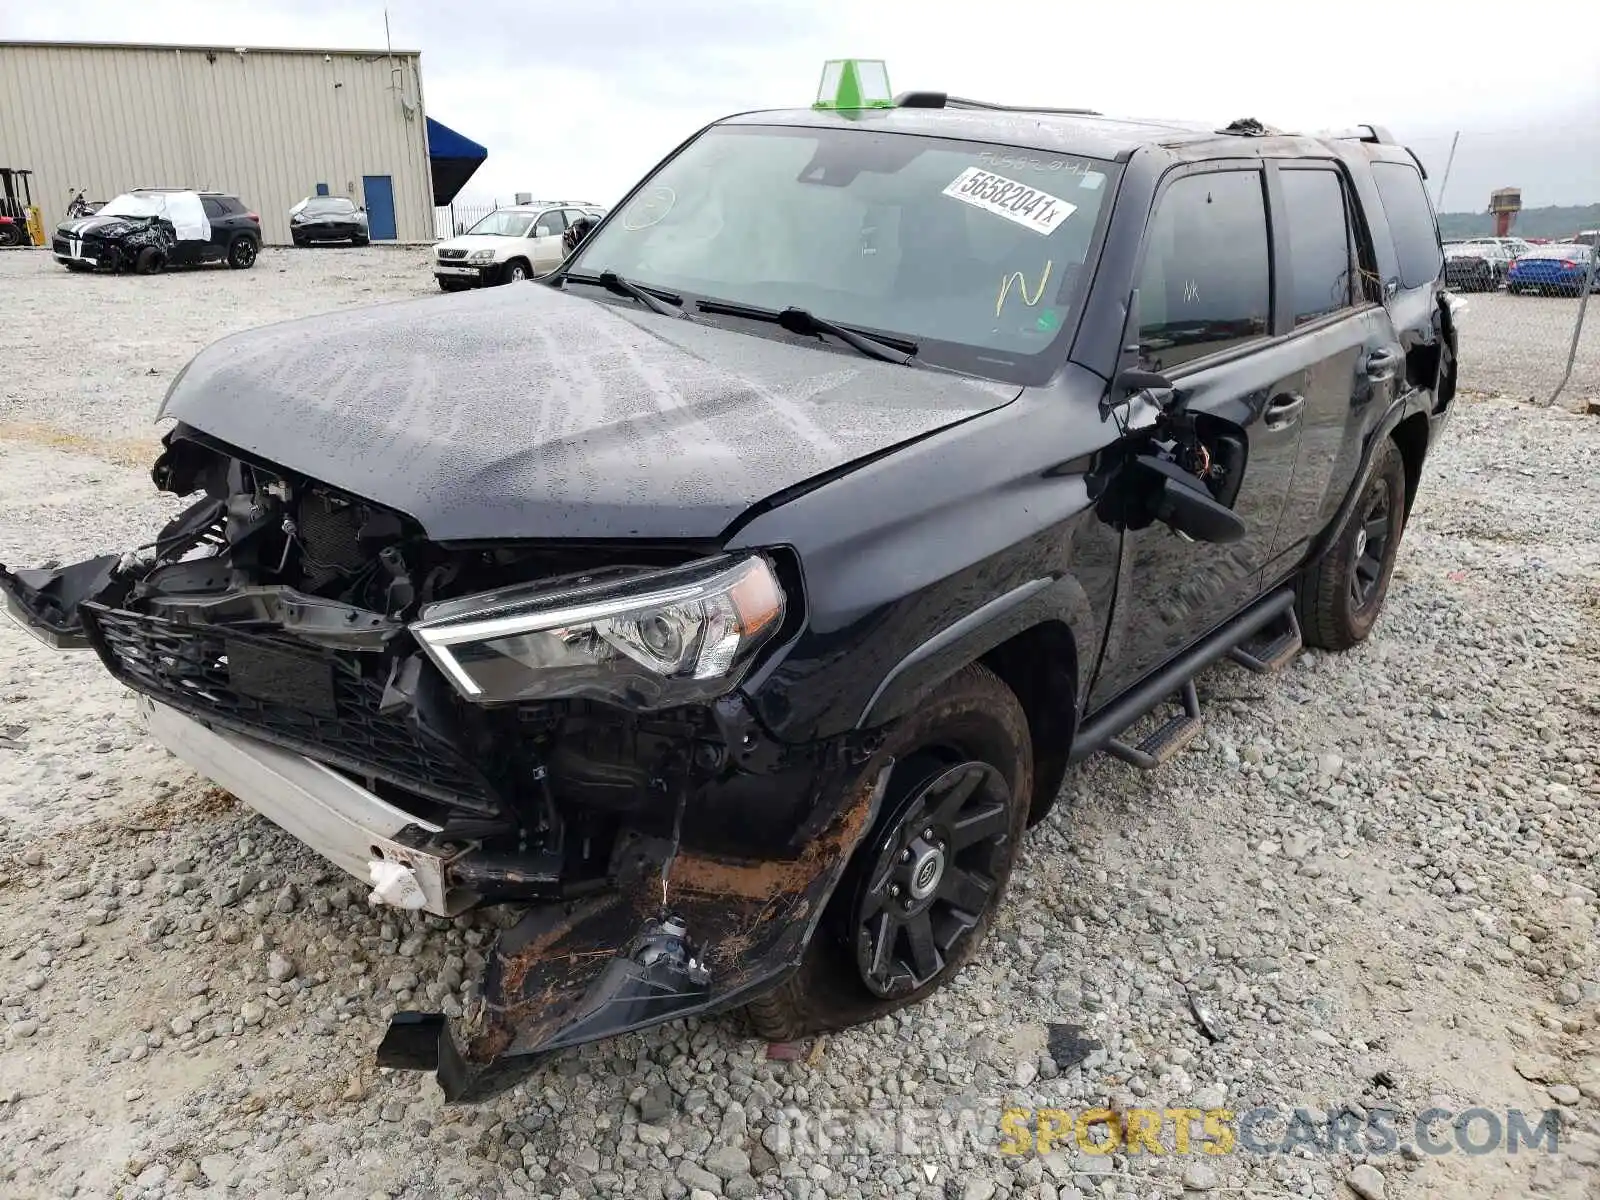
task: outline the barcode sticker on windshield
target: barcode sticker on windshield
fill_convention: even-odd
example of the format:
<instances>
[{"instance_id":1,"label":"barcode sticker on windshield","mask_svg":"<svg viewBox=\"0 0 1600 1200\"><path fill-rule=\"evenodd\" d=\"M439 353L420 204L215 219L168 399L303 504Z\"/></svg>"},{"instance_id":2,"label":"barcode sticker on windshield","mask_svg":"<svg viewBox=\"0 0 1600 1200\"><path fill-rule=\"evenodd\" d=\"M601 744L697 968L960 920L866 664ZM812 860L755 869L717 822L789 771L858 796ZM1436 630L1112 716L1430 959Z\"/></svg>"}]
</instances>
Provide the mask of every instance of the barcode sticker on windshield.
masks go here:
<instances>
[{"instance_id":1,"label":"barcode sticker on windshield","mask_svg":"<svg viewBox=\"0 0 1600 1200\"><path fill-rule=\"evenodd\" d=\"M1015 222L1043 235L1048 235L1076 209L1075 205L1041 190L972 166L965 170L943 190L942 194Z\"/></svg>"}]
</instances>

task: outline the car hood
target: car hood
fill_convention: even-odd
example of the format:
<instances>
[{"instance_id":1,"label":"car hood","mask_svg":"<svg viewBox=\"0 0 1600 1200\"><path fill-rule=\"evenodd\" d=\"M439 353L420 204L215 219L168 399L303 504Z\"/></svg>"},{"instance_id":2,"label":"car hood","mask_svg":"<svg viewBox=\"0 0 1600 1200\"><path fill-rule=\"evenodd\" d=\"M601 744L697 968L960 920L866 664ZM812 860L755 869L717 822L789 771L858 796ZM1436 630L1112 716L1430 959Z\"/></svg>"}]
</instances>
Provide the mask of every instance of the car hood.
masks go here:
<instances>
[{"instance_id":1,"label":"car hood","mask_svg":"<svg viewBox=\"0 0 1600 1200\"><path fill-rule=\"evenodd\" d=\"M1009 403L1021 389L926 368L903 366L601 303L534 283L461 296L435 297L292 321L228 337L200 353L176 378L160 411L249 454L410 515L436 540L566 537L714 538L755 502L884 450Z\"/></svg>"},{"instance_id":2,"label":"car hood","mask_svg":"<svg viewBox=\"0 0 1600 1200\"><path fill-rule=\"evenodd\" d=\"M104 235L122 227L142 227L152 220L161 220L159 218L113 215L95 215L65 221L58 225L57 233L65 237L82 237L86 235Z\"/></svg>"}]
</instances>

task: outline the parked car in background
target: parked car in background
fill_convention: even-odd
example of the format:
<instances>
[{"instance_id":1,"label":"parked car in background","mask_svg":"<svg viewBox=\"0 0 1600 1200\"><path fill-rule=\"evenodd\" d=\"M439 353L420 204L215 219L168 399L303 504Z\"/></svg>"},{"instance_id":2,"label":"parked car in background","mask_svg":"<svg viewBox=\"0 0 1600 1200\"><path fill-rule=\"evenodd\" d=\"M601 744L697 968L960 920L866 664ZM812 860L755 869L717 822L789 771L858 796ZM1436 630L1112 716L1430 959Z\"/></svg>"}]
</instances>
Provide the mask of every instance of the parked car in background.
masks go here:
<instances>
[{"instance_id":1,"label":"parked car in background","mask_svg":"<svg viewBox=\"0 0 1600 1200\"><path fill-rule=\"evenodd\" d=\"M448 291L520 281L552 271L566 256L563 236L572 223L594 216L595 210L576 205L531 205L505 208L490 213L463 234L436 246L434 273L441 290Z\"/></svg>"},{"instance_id":2,"label":"parked car in background","mask_svg":"<svg viewBox=\"0 0 1600 1200\"><path fill-rule=\"evenodd\" d=\"M1593 247L1581 244L1567 243L1533 247L1513 263L1506 280L1507 291L1513 293L1532 292L1542 294L1579 295L1589 277L1591 256L1596 252ZM1600 276L1596 276L1594 291L1600 291Z\"/></svg>"},{"instance_id":3,"label":"parked car in background","mask_svg":"<svg viewBox=\"0 0 1600 1200\"><path fill-rule=\"evenodd\" d=\"M1511 249L1497 240L1486 240L1451 243L1445 246L1446 264L1446 285L1453 290L1480 292L1497 290L1503 282L1514 257Z\"/></svg>"},{"instance_id":4,"label":"parked car in background","mask_svg":"<svg viewBox=\"0 0 1600 1200\"><path fill-rule=\"evenodd\" d=\"M1594 247L1600 244L1600 230L1583 230L1573 236L1570 243Z\"/></svg>"},{"instance_id":5,"label":"parked car in background","mask_svg":"<svg viewBox=\"0 0 1600 1200\"><path fill-rule=\"evenodd\" d=\"M303 198L289 210L292 242L296 247L321 242L345 242L355 246L367 245L371 239L366 211L347 196L319 196Z\"/></svg>"},{"instance_id":6,"label":"parked car in background","mask_svg":"<svg viewBox=\"0 0 1600 1200\"><path fill-rule=\"evenodd\" d=\"M168 267L224 262L234 269L247 269L254 265L261 243L261 219L238 198L225 193L173 188L140 188L117 196L93 215L61 222L52 239L53 257L70 270L102 270L156 273Z\"/></svg>"}]
</instances>

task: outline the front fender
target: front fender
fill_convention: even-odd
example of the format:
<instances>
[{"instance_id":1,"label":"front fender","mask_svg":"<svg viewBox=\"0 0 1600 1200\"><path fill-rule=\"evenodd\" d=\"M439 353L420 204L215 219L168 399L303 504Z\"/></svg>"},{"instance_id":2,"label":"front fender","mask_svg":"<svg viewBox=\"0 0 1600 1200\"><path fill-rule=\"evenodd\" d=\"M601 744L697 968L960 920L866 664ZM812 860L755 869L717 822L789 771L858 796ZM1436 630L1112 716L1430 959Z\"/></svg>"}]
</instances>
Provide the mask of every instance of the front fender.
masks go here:
<instances>
[{"instance_id":1,"label":"front fender","mask_svg":"<svg viewBox=\"0 0 1600 1200\"><path fill-rule=\"evenodd\" d=\"M958 670L1032 628L1055 621L1066 626L1075 647L1096 646L1097 630L1093 607L1083 586L1071 575L1031 579L946 625L900 659L877 685L857 721L857 728L875 727L908 713L925 694Z\"/></svg>"}]
</instances>

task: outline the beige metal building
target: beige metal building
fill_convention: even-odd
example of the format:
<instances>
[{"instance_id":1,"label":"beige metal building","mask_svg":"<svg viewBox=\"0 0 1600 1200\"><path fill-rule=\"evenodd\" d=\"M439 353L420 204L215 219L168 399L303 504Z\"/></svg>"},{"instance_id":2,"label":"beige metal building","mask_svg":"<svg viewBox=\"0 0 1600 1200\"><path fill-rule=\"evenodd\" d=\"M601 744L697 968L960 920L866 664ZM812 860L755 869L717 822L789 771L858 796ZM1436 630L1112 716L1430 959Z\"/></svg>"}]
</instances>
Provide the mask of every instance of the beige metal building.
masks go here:
<instances>
[{"instance_id":1,"label":"beige metal building","mask_svg":"<svg viewBox=\"0 0 1600 1200\"><path fill-rule=\"evenodd\" d=\"M260 215L268 243L289 243L289 207L321 189L367 206L373 240L429 241L433 239L433 202L419 54L413 51L371 51L0 41L0 167L30 170L33 201L41 208L46 230L54 229L74 191L101 202L135 187L184 187L233 193Z\"/></svg>"}]
</instances>

